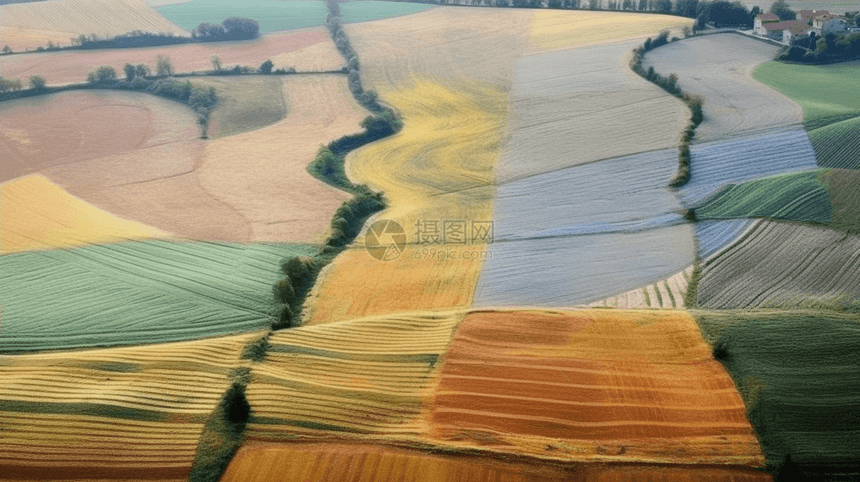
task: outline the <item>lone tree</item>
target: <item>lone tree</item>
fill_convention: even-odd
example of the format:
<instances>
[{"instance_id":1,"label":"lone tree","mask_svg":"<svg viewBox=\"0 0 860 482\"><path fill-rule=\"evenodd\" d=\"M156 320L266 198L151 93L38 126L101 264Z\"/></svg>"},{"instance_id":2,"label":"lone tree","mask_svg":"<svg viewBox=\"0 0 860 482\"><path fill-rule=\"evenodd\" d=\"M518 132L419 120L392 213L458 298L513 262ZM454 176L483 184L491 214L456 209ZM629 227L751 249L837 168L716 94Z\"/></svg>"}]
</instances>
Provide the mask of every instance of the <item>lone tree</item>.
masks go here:
<instances>
[{"instance_id":1,"label":"lone tree","mask_svg":"<svg viewBox=\"0 0 860 482\"><path fill-rule=\"evenodd\" d=\"M220 71L222 67L222 63L220 58L217 54L213 54L211 57L211 62L213 71Z\"/></svg>"},{"instance_id":2,"label":"lone tree","mask_svg":"<svg viewBox=\"0 0 860 482\"><path fill-rule=\"evenodd\" d=\"M117 80L117 74L114 68L110 66L99 66L88 74L87 81L90 83L95 83L112 82Z\"/></svg>"},{"instance_id":3,"label":"lone tree","mask_svg":"<svg viewBox=\"0 0 860 482\"><path fill-rule=\"evenodd\" d=\"M126 76L126 80L129 81L133 81L136 73L136 67L129 63L126 63L123 68L124 71Z\"/></svg>"},{"instance_id":4,"label":"lone tree","mask_svg":"<svg viewBox=\"0 0 860 482\"><path fill-rule=\"evenodd\" d=\"M791 9L788 4L785 0L778 0L771 5L770 13L777 15L781 20L792 20L796 19L796 12Z\"/></svg>"},{"instance_id":5,"label":"lone tree","mask_svg":"<svg viewBox=\"0 0 860 482\"><path fill-rule=\"evenodd\" d=\"M43 90L46 86L46 80L43 76L37 75L31 75L29 78L29 84L32 89L37 90Z\"/></svg>"},{"instance_id":6,"label":"lone tree","mask_svg":"<svg viewBox=\"0 0 860 482\"><path fill-rule=\"evenodd\" d=\"M169 57L165 55L158 55L156 63L156 71L158 76L168 76L173 75L174 71L173 68L172 63Z\"/></svg>"},{"instance_id":7,"label":"lone tree","mask_svg":"<svg viewBox=\"0 0 860 482\"><path fill-rule=\"evenodd\" d=\"M260 73L265 74L271 74L273 67L273 62L269 59L268 59L260 65L259 69L258 69Z\"/></svg>"},{"instance_id":8,"label":"lone tree","mask_svg":"<svg viewBox=\"0 0 860 482\"><path fill-rule=\"evenodd\" d=\"M2 53L6 54L10 54L13 52L11 48L7 45L5 45L2 50Z\"/></svg>"}]
</instances>

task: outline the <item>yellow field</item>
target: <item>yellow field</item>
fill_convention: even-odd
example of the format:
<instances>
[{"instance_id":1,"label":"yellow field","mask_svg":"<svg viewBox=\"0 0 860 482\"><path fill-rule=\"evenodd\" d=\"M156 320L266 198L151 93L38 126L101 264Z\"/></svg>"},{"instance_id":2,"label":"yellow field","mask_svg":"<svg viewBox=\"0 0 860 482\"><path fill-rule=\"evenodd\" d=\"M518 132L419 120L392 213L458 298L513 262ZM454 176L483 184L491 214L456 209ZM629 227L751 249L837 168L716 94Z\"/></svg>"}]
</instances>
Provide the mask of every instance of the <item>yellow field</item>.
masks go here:
<instances>
[{"instance_id":1,"label":"yellow field","mask_svg":"<svg viewBox=\"0 0 860 482\"><path fill-rule=\"evenodd\" d=\"M617 40L653 36L663 29L679 30L686 25L693 26L693 19L662 15L646 15L634 13L599 12L587 11L536 10L531 18L531 44L541 50L563 49Z\"/></svg>"},{"instance_id":2,"label":"yellow field","mask_svg":"<svg viewBox=\"0 0 860 482\"><path fill-rule=\"evenodd\" d=\"M253 418L248 427L247 436L252 439L278 439L297 434L329 436L339 433L389 435L417 435L426 430L419 418L437 360L446 350L455 328L465 315L462 311L426 311L359 319L320 326L307 326L279 332L270 338L270 347L264 362L253 365L251 377L246 393L253 410Z\"/></svg>"},{"instance_id":3,"label":"yellow field","mask_svg":"<svg viewBox=\"0 0 860 482\"><path fill-rule=\"evenodd\" d=\"M3 436L0 440L0 473L9 478L45 478L45 474L62 475L62 479L140 479L181 480L187 478L204 424L230 383L229 374L240 362L239 354L246 343L261 334L249 334L198 341L148 346L0 357L0 410L3 423Z\"/></svg>"},{"instance_id":4,"label":"yellow field","mask_svg":"<svg viewBox=\"0 0 860 482\"><path fill-rule=\"evenodd\" d=\"M70 195L41 175L32 175L0 185L0 250L0 254L7 254L16 252L74 247L96 244L113 243L123 241L170 237L167 233L138 223L120 218L97 208Z\"/></svg>"},{"instance_id":5,"label":"yellow field","mask_svg":"<svg viewBox=\"0 0 860 482\"><path fill-rule=\"evenodd\" d=\"M471 243L471 233L467 233L467 244L444 243L437 245L422 245L417 222L425 235L435 226L441 230L443 221L465 221L469 230L472 222L492 221L494 170L501 151L501 142L507 119L507 96L496 88L485 84L448 86L424 80L403 88L381 91L385 100L402 114L405 128L395 136L370 145L354 153L348 160L347 171L353 182L366 184L385 193L390 207L376 218L396 220L404 229L410 247L395 261L377 261L362 249L363 238L359 237L352 250L339 256L324 273L308 305L311 309L308 322L323 323L363 316L419 309L465 307L469 305L482 263L481 259L461 259L485 248L485 241ZM356 273L361 273L361 282L357 282ZM445 259L439 259L439 252L445 253Z\"/></svg>"},{"instance_id":6,"label":"yellow field","mask_svg":"<svg viewBox=\"0 0 860 482\"><path fill-rule=\"evenodd\" d=\"M143 0L55 0L48 2L39 2L3 5L0 15L0 37L3 45L8 45L15 51L47 45L48 41L69 45L71 38L94 33L100 37L120 35L135 30L159 33L163 32L184 35L188 33L165 18Z\"/></svg>"}]
</instances>

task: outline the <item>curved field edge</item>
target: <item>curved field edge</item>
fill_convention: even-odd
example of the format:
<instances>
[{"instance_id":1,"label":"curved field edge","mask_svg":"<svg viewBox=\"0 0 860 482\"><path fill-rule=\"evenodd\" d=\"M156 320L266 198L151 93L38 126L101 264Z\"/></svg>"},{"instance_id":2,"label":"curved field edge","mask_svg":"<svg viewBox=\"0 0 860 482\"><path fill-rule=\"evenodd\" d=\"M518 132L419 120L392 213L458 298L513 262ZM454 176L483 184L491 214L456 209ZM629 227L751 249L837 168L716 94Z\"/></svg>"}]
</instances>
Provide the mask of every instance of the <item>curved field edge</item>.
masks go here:
<instances>
[{"instance_id":1,"label":"curved field edge","mask_svg":"<svg viewBox=\"0 0 860 482\"><path fill-rule=\"evenodd\" d=\"M827 126L811 130L808 134L816 154L818 165L822 167L846 169L860 169L860 120L860 116L834 123Z\"/></svg>"},{"instance_id":2,"label":"curved field edge","mask_svg":"<svg viewBox=\"0 0 860 482\"><path fill-rule=\"evenodd\" d=\"M0 184L0 216L3 224L0 233L0 255L30 251L51 250L145 239L169 238L170 234L152 227L118 217L95 207L71 195L41 175L32 175Z\"/></svg>"},{"instance_id":3,"label":"curved field edge","mask_svg":"<svg viewBox=\"0 0 860 482\"><path fill-rule=\"evenodd\" d=\"M790 64L773 61L758 66L753 73L755 79L779 91L802 106L804 125L810 131L860 115L860 99L856 94L856 86L860 81L860 62L849 62L825 66Z\"/></svg>"},{"instance_id":4,"label":"curved field edge","mask_svg":"<svg viewBox=\"0 0 860 482\"><path fill-rule=\"evenodd\" d=\"M856 465L860 445L850 442L860 436L860 420L855 409L860 400L860 380L856 375L860 362L855 355L860 347L860 314L849 314L826 310L795 309L771 310L718 311L691 311L706 338L735 381L744 399L752 422L760 439L771 472L777 476L804 476L814 480L851 480L860 474Z\"/></svg>"},{"instance_id":5,"label":"curved field edge","mask_svg":"<svg viewBox=\"0 0 860 482\"><path fill-rule=\"evenodd\" d=\"M668 278L643 287L590 303L587 307L596 308L604 307L611 308L631 309L642 308L659 308L670 309L686 307L685 301L690 284L693 279L694 266L690 267Z\"/></svg>"},{"instance_id":6,"label":"curved field edge","mask_svg":"<svg viewBox=\"0 0 860 482\"><path fill-rule=\"evenodd\" d=\"M312 253L316 248L300 245L256 244L249 245L156 241L109 244L73 249L14 254L0 257L0 268L5 275L0 281L0 299L3 305L3 330L0 337L3 352L50 350L165 342L217 336L244 331L257 330L270 324L273 299L270 288L278 279L278 262L285 257Z\"/></svg>"}]
</instances>

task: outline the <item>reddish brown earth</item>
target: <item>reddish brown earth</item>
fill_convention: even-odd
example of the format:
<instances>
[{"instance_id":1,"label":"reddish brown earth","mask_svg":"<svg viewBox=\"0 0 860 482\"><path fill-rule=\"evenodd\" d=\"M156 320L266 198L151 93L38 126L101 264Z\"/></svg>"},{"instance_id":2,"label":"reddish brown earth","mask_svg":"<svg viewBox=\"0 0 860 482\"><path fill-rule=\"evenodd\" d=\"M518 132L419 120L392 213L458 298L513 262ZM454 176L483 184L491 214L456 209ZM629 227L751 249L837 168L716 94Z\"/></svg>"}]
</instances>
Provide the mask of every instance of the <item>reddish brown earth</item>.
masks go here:
<instances>
[{"instance_id":1,"label":"reddish brown earth","mask_svg":"<svg viewBox=\"0 0 860 482\"><path fill-rule=\"evenodd\" d=\"M176 72L212 70L211 56L217 53L226 69L238 63L256 68L267 59L273 59L276 68L294 66L298 70L320 70L331 67L338 69L342 64L342 59L334 66L331 61L322 64L301 54L303 50L318 44L327 44L311 50L318 56L331 57L325 53L330 50L337 56L336 49L323 27L299 31L271 33L252 41L218 42L124 49L113 49L36 53L9 56L3 59L3 76L24 81L31 75L36 74L44 76L49 84L59 84L85 82L88 72L101 65L113 66L121 76L124 63L146 64L153 70L158 55L168 55ZM294 58L288 56L292 52L299 54Z\"/></svg>"},{"instance_id":2,"label":"reddish brown earth","mask_svg":"<svg viewBox=\"0 0 860 482\"><path fill-rule=\"evenodd\" d=\"M581 459L601 459L679 463L733 464L759 467L765 462L734 383L720 364L713 359L692 318L684 312L585 310L572 312L471 312L462 324L447 355L431 409L430 436L459 445L486 446L493 449Z\"/></svg>"}]
</instances>

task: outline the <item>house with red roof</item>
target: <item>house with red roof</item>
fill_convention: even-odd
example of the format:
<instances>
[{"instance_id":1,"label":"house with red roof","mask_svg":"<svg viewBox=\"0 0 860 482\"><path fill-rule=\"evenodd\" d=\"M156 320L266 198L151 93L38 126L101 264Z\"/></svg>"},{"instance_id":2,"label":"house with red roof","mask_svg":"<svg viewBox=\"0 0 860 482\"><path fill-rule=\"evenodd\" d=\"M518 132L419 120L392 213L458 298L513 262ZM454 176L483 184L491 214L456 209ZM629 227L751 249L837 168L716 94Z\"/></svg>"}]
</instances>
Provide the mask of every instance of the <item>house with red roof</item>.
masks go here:
<instances>
[{"instance_id":1,"label":"house with red roof","mask_svg":"<svg viewBox=\"0 0 860 482\"><path fill-rule=\"evenodd\" d=\"M758 14L754 20L754 32L758 35L762 36L766 35L766 31L763 26L767 24L777 23L780 22L780 18L776 15L771 13Z\"/></svg>"}]
</instances>

